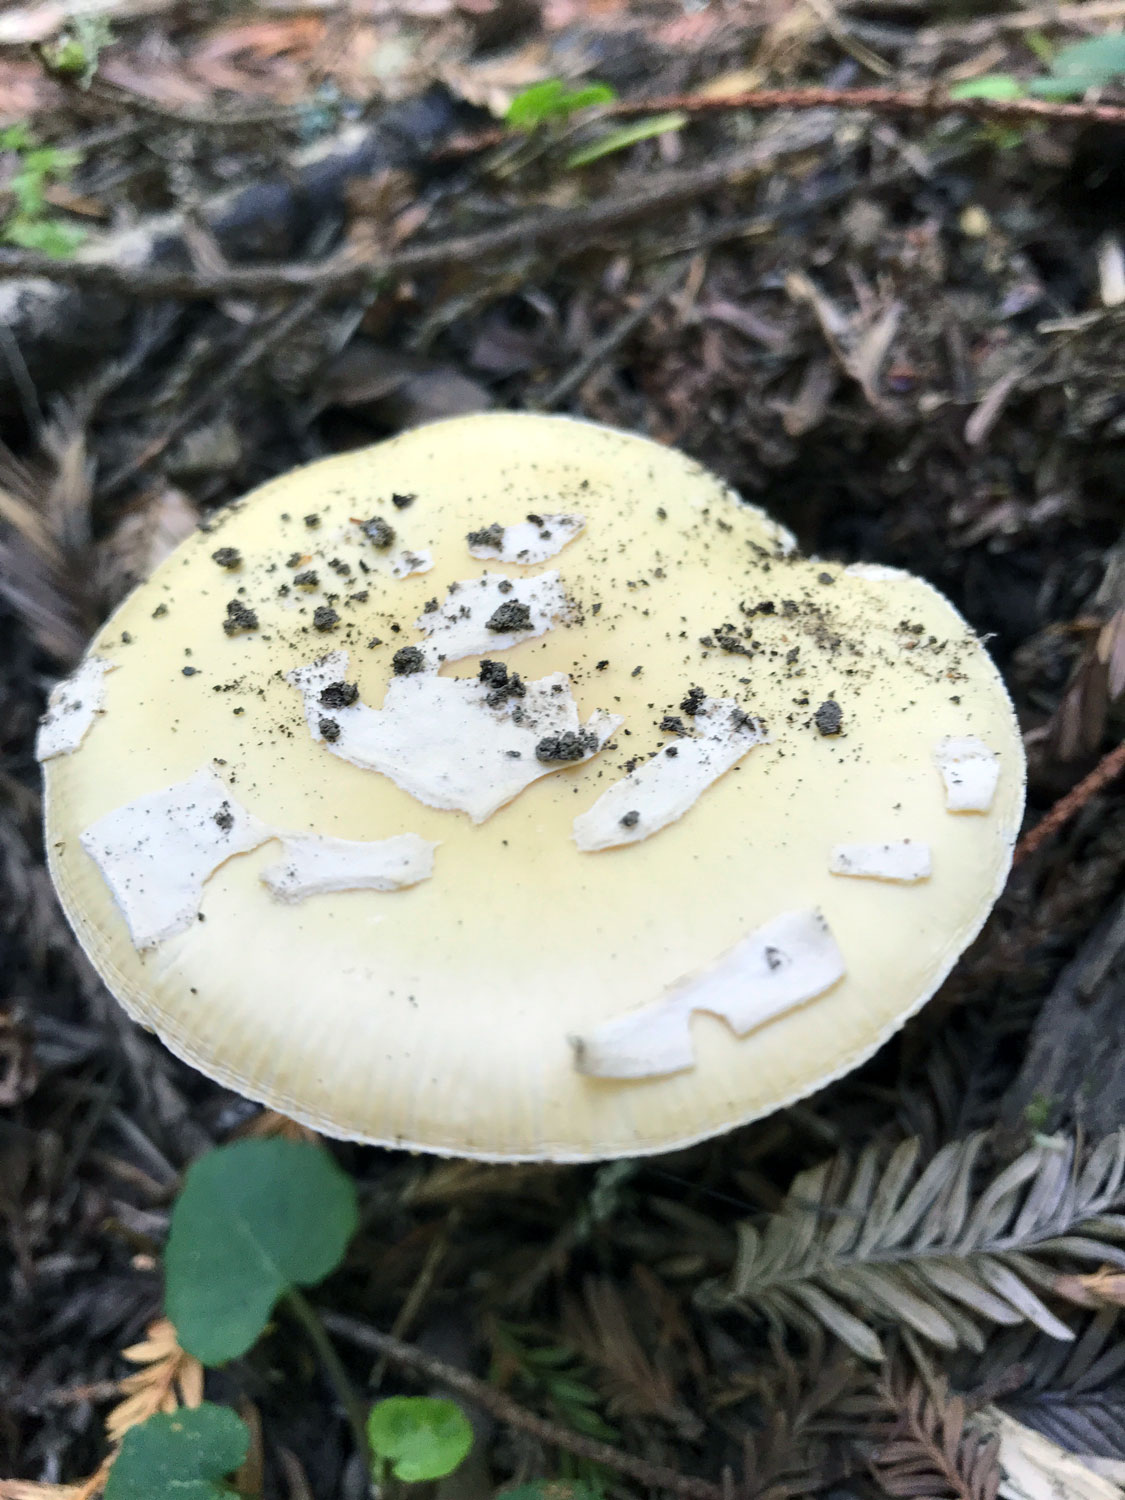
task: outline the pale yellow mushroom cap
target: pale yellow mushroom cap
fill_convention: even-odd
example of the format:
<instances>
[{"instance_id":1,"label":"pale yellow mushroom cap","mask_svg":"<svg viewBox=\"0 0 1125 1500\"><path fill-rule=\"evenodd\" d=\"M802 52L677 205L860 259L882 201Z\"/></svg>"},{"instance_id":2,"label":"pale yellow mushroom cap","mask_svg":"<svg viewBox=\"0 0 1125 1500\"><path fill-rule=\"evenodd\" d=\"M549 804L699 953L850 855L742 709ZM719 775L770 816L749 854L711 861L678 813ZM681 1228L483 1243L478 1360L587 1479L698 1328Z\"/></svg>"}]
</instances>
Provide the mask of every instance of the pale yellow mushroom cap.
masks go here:
<instances>
[{"instance_id":1,"label":"pale yellow mushroom cap","mask_svg":"<svg viewBox=\"0 0 1125 1500\"><path fill-rule=\"evenodd\" d=\"M330 1135L479 1158L580 1160L661 1151L723 1131L801 1097L870 1056L934 991L985 919L1005 880L1023 807L1024 758L1008 695L984 649L949 603L924 582L891 570L842 567L798 558L786 533L692 461L651 441L565 419L495 414L444 422L289 474L256 490L186 542L122 605L91 646L84 675L57 694L44 742L49 864L65 910L92 962L128 1012L204 1073ZM534 682L566 673L583 726L600 710L584 761L556 764L483 820L427 803L386 775L340 758L289 678L328 652L345 652L364 720L406 676L476 679L482 655ZM115 839L124 901L165 902L176 861L131 869L121 830L165 814L157 796L195 777L228 796L239 820L203 884L200 904L140 949L92 849ZM547 601L542 632L441 663L450 599L476 598L484 575L517 582L505 598ZM326 840L385 841L403 875L287 900L277 833L315 835L329 886L350 866ZM815 920L835 944L808 1000L776 1004L773 969L790 964L783 934ZM677 1070L624 1079L581 1072L616 1067L612 1024L625 1020L633 1071L649 1067L647 1016L660 1028L679 1005ZM646 837L642 819L677 790L652 778L687 774L696 755L718 776L673 822ZM516 734L518 698L483 708L466 682L465 768L476 766L472 723ZM466 536L496 526L555 555L521 564ZM716 1013L728 1004L745 1019L759 1003L779 1013L739 1035ZM422 674L393 675L394 652L415 645L432 652ZM693 687L737 705L694 716L679 707ZM446 785L424 752L397 776ZM231 600L256 617L256 628L224 630ZM397 535L384 547L358 523L381 517ZM726 770L709 759L744 733ZM431 568L410 574L404 554L430 554ZM491 783L471 788L478 812L495 792ZM635 779L590 811L631 769Z\"/></svg>"}]
</instances>

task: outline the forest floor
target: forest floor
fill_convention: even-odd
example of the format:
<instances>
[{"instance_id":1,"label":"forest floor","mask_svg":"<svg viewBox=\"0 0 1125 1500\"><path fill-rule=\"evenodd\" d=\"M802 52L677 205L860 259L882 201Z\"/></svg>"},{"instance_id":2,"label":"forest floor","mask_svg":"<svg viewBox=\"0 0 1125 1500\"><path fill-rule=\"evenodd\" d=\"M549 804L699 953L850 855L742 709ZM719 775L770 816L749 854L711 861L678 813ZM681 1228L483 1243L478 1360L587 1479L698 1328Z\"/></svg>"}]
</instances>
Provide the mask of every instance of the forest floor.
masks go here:
<instances>
[{"instance_id":1,"label":"forest floor","mask_svg":"<svg viewBox=\"0 0 1125 1500\"><path fill-rule=\"evenodd\" d=\"M112 605L208 513L280 471L444 415L492 408L571 412L680 446L766 508L819 557L906 567L936 584L987 640L1016 704L1029 752L1029 830L1122 739L1125 712L1125 126L1094 106L1125 101L1110 81L1079 118L1000 118L953 109L749 108L729 101L761 87L929 91L1000 73L999 94L1047 75L1062 48L1121 26L1125 3L1000 10L911 0L784 0L687 6L668 0L372 0L214 5L111 0L68 26L69 6L37 2L0 9L0 930L0 1217L10 1254L0 1322L0 1495L66 1497L107 1455L104 1421L132 1367L120 1356L161 1313L160 1254L181 1172L211 1145L282 1124L183 1065L125 1018L81 955L55 902L43 862L34 732L47 693ZM1125 1340L1119 1328L1121 1163L1083 1197L1079 1168L1125 1121L1125 795L1111 780L1020 861L985 931L935 999L864 1068L801 1104L688 1152L597 1167L493 1167L333 1145L359 1189L362 1227L342 1268L312 1296L321 1311L394 1334L500 1388L563 1437L474 1409L479 1439L467 1464L438 1487L444 1500L544 1477L618 1496L673 1490L747 1499L801 1494L984 1496L1013 1481L986 1434L1002 1419L1017 1450L1038 1434L1099 1468L1058 1478L1064 1494L1114 1495L1125 1457ZM242 1490L287 1500L363 1496L369 1486L337 1397L304 1343L275 1334L206 1380L209 1400L234 1404L255 1433ZM578 113L520 135L501 124L511 99L554 78L610 85L620 101L682 102L683 116L582 166L570 154L631 120ZM881 1173L905 1170L911 1139L934 1187L890 1250L877 1247ZM337 1344L356 1388L367 1395L436 1387L344 1337ZM659 1467L660 1483L583 1452L570 1433ZM879 1334L884 1361L871 1361L860 1327Z\"/></svg>"}]
</instances>

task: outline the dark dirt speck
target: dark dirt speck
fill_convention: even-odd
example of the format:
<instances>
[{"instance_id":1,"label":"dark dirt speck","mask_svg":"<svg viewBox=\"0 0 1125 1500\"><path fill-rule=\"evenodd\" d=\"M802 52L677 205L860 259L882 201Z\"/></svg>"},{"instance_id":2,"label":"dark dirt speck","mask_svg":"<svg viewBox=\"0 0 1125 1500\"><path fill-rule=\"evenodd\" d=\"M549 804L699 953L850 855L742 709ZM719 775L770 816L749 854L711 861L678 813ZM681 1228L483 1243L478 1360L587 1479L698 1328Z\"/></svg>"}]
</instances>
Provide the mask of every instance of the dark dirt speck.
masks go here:
<instances>
[{"instance_id":1,"label":"dark dirt speck","mask_svg":"<svg viewBox=\"0 0 1125 1500\"><path fill-rule=\"evenodd\" d=\"M388 549L396 539L396 531L386 520L377 516L361 523L361 530L377 549Z\"/></svg>"},{"instance_id":2,"label":"dark dirt speck","mask_svg":"<svg viewBox=\"0 0 1125 1500\"><path fill-rule=\"evenodd\" d=\"M833 736L841 733L842 723L842 711L839 704L833 699L828 699L819 705L813 716L816 727L821 734L827 736Z\"/></svg>"},{"instance_id":3,"label":"dark dirt speck","mask_svg":"<svg viewBox=\"0 0 1125 1500\"><path fill-rule=\"evenodd\" d=\"M486 622L486 628L499 634L530 629L532 624L528 605L519 601L508 601L498 607Z\"/></svg>"},{"instance_id":4,"label":"dark dirt speck","mask_svg":"<svg viewBox=\"0 0 1125 1500\"><path fill-rule=\"evenodd\" d=\"M567 731L561 734L547 736L540 740L536 746L536 759L545 763L579 761L597 749L597 737L589 731Z\"/></svg>"},{"instance_id":5,"label":"dark dirt speck","mask_svg":"<svg viewBox=\"0 0 1125 1500\"><path fill-rule=\"evenodd\" d=\"M356 683L349 683L344 680L327 685L321 692L318 700L322 707L338 710L352 706L358 699L358 687Z\"/></svg>"},{"instance_id":6,"label":"dark dirt speck","mask_svg":"<svg viewBox=\"0 0 1125 1500\"><path fill-rule=\"evenodd\" d=\"M236 599L229 601L226 607L226 618L223 623L223 629L229 635L256 630L260 627L257 613Z\"/></svg>"},{"instance_id":7,"label":"dark dirt speck","mask_svg":"<svg viewBox=\"0 0 1125 1500\"><path fill-rule=\"evenodd\" d=\"M393 672L397 675L410 675L423 671L425 666L425 659L424 654L418 646L406 646L395 652L392 661Z\"/></svg>"}]
</instances>

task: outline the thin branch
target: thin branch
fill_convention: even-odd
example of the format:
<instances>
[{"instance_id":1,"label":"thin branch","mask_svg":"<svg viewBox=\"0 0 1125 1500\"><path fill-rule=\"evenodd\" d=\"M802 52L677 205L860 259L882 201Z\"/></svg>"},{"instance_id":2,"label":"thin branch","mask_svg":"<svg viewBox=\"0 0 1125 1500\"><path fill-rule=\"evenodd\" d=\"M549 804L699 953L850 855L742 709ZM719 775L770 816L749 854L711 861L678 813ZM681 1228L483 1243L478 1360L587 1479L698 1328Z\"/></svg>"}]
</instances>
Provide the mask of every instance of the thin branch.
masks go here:
<instances>
[{"instance_id":1,"label":"thin branch","mask_svg":"<svg viewBox=\"0 0 1125 1500\"><path fill-rule=\"evenodd\" d=\"M0 252L0 279L37 277L75 286L91 286L137 298L215 299L308 290L341 291L387 282L455 265L480 265L501 254L550 246L561 258L579 253L605 232L684 205L763 171L781 159L825 143L832 131L823 122L809 122L810 128L787 132L783 138L761 140L710 162L662 174L634 191L620 191L574 210L533 212L496 228L402 249L391 255L366 259L341 254L319 262L232 267L215 270L180 270L157 266L134 266L77 258L63 261L30 252Z\"/></svg>"},{"instance_id":2,"label":"thin branch","mask_svg":"<svg viewBox=\"0 0 1125 1500\"><path fill-rule=\"evenodd\" d=\"M916 114L937 118L960 113L986 122L1045 121L1125 125L1125 105L1092 104L1030 99L953 98L943 85L921 90L800 88L794 89L759 89L723 96L673 95L638 101L616 101L605 108L605 114L620 118L677 111L696 114L730 110L802 110L826 108L854 109L889 115Z\"/></svg>"},{"instance_id":3,"label":"thin branch","mask_svg":"<svg viewBox=\"0 0 1125 1500\"><path fill-rule=\"evenodd\" d=\"M342 1339L386 1358L389 1362L456 1391L507 1424L529 1433L543 1442L609 1468L653 1490L664 1491L685 1500L723 1500L723 1487L701 1478L682 1475L663 1466L629 1454L609 1444L582 1435L531 1412L488 1383L413 1346L347 1316L327 1312L323 1316L324 1327Z\"/></svg>"},{"instance_id":4,"label":"thin branch","mask_svg":"<svg viewBox=\"0 0 1125 1500\"><path fill-rule=\"evenodd\" d=\"M303 1327L315 1349L327 1376L343 1408L357 1448L367 1470L371 1468L371 1455L366 1431L364 1407L352 1384L345 1367L327 1335L321 1316L296 1287L291 1287L285 1295L284 1303Z\"/></svg>"},{"instance_id":5,"label":"thin branch","mask_svg":"<svg viewBox=\"0 0 1125 1500\"><path fill-rule=\"evenodd\" d=\"M115 493L201 419L213 406L278 344L316 313L329 294L322 289L316 289L296 298L253 337L217 376L209 382L196 398L182 408L163 430L138 452L125 460L97 484L97 492L102 499Z\"/></svg>"},{"instance_id":6,"label":"thin branch","mask_svg":"<svg viewBox=\"0 0 1125 1500\"><path fill-rule=\"evenodd\" d=\"M1013 863L1018 864L1033 855L1051 837L1057 833L1094 797L1125 771L1125 741L1105 755L1094 769L1053 805L1050 811L1017 843Z\"/></svg>"},{"instance_id":7,"label":"thin branch","mask_svg":"<svg viewBox=\"0 0 1125 1500\"><path fill-rule=\"evenodd\" d=\"M755 89L727 95L705 96L696 93L627 100L616 100L591 112L590 120L629 118L667 113L682 113L693 116L735 111L808 110L831 109L858 110L893 116L916 114L932 118L963 115L985 122L1000 123L1039 121L1062 123L1125 125L1124 105L1056 101L1028 98L1002 100L982 97L954 98L943 84L924 89L900 90L881 88L836 89L816 87ZM494 147L513 139L512 131L495 126L480 133L456 137L436 155L463 155Z\"/></svg>"},{"instance_id":8,"label":"thin branch","mask_svg":"<svg viewBox=\"0 0 1125 1500\"><path fill-rule=\"evenodd\" d=\"M655 287L611 326L602 337L594 341L583 355L545 391L532 397L529 406L533 410L546 412L555 409L579 388L649 317L661 303L672 294L684 275L685 263L682 258L676 261L672 270L660 279Z\"/></svg>"}]
</instances>

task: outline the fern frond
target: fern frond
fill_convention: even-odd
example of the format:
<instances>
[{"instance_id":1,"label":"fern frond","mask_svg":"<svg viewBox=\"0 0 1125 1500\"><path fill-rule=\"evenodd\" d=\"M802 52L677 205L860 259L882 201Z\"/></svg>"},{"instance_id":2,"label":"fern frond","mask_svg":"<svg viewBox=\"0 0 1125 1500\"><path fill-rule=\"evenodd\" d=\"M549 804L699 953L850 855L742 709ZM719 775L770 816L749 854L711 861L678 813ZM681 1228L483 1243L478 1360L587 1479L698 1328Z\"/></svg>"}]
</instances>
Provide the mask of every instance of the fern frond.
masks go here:
<instances>
[{"instance_id":1,"label":"fern frond","mask_svg":"<svg viewBox=\"0 0 1125 1500\"><path fill-rule=\"evenodd\" d=\"M1121 1337L1121 1315L1116 1308L1098 1311L1079 1329L1077 1338L1070 1346L1048 1339L1029 1326L1011 1330L989 1343L984 1359L976 1363L973 1388L967 1398L972 1406L993 1402L1007 1415L1070 1452L1121 1462L1125 1459L1125 1344Z\"/></svg>"},{"instance_id":2,"label":"fern frond","mask_svg":"<svg viewBox=\"0 0 1125 1500\"><path fill-rule=\"evenodd\" d=\"M203 1369L200 1362L180 1348L175 1328L167 1318L161 1318L149 1326L146 1340L122 1351L123 1357L143 1368L119 1382L119 1389L124 1398L106 1417L106 1432L111 1443L118 1445L127 1431L158 1412L174 1412L181 1406L191 1408L200 1406L203 1398Z\"/></svg>"},{"instance_id":3,"label":"fern frond","mask_svg":"<svg viewBox=\"0 0 1125 1500\"><path fill-rule=\"evenodd\" d=\"M1125 1250L1110 1241L1124 1238L1125 1129L1101 1141L1080 1164L1074 1141L1059 1138L1040 1142L979 1187L976 1168L985 1137L981 1133L947 1145L919 1171L919 1141L903 1141L884 1164L878 1147L865 1149L854 1166L841 1157L802 1173L794 1180L781 1209L762 1226L741 1224L736 1262L730 1286L707 1294L710 1305L735 1305L766 1318L777 1329L821 1323L864 1359L883 1359L878 1325L901 1325L942 1348L984 1349L984 1325L1031 1323L1054 1339L1071 1340L1074 1333L1042 1299L1041 1292L1066 1295L1058 1270L1075 1261L1125 1267Z\"/></svg>"},{"instance_id":4,"label":"fern frond","mask_svg":"<svg viewBox=\"0 0 1125 1500\"><path fill-rule=\"evenodd\" d=\"M966 1424L964 1403L959 1397L950 1398L942 1387L931 1395L918 1377L910 1379L898 1373L881 1383L880 1393L893 1415L893 1429L872 1455L873 1472L885 1494L894 1497L953 1497L957 1500L995 1500L1001 1478L998 1438L979 1433Z\"/></svg>"}]
</instances>

